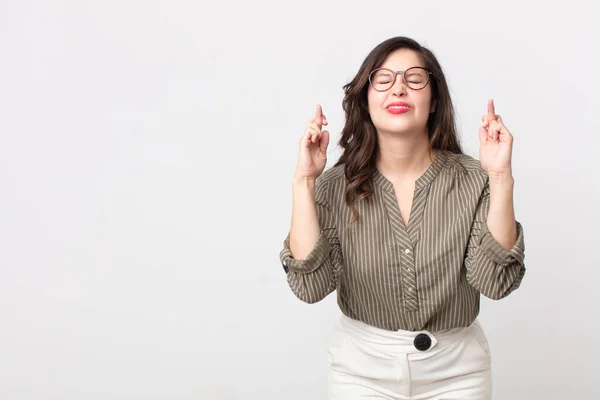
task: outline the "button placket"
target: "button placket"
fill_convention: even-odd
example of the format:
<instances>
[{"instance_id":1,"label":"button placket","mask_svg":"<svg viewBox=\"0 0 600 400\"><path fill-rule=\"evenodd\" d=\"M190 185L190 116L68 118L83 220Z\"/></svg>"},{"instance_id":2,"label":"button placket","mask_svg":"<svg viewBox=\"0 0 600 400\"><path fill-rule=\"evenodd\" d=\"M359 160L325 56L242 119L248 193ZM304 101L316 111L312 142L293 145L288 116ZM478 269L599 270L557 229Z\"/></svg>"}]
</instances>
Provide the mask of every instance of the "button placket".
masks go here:
<instances>
[{"instance_id":1,"label":"button placket","mask_svg":"<svg viewBox=\"0 0 600 400\"><path fill-rule=\"evenodd\" d=\"M401 261L403 268L402 268L405 297L405 309L408 311L414 311L418 310L417 282L416 278L415 263L412 250L405 246L403 251L401 251Z\"/></svg>"},{"instance_id":2,"label":"button placket","mask_svg":"<svg viewBox=\"0 0 600 400\"><path fill-rule=\"evenodd\" d=\"M398 254L400 261L400 270L402 278L403 308L405 312L410 312L419 311L418 302L415 265L413 250L414 246L408 231L404 226L392 184L382 177L381 180L384 185L381 192L383 197L383 201L389 218L389 222L396 242ZM412 221L409 224L409 230L411 230Z\"/></svg>"}]
</instances>

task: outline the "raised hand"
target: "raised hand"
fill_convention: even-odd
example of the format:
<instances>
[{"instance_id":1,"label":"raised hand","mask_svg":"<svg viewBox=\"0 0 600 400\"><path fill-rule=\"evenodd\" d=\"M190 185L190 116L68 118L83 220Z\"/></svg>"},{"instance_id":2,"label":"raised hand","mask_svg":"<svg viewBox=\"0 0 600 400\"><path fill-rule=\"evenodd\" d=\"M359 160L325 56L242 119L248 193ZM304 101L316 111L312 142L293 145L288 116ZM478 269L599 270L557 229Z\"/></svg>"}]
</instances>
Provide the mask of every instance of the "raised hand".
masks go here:
<instances>
[{"instance_id":1,"label":"raised hand","mask_svg":"<svg viewBox=\"0 0 600 400\"><path fill-rule=\"evenodd\" d=\"M298 162L295 176L298 178L305 178L316 179L323 171L325 167L327 159L327 148L329 141L329 133L326 129L322 131L322 127L327 125L328 123L320 105L317 105L315 115L309 119L305 132L300 142Z\"/></svg>"},{"instance_id":2,"label":"raised hand","mask_svg":"<svg viewBox=\"0 0 600 400\"><path fill-rule=\"evenodd\" d=\"M488 112L482 119L482 125L479 129L480 149L479 156L480 162L485 171L490 175L499 175L512 176L511 160L513 141L513 137L504 124L500 115L495 115L495 108L493 99L488 100Z\"/></svg>"}]
</instances>

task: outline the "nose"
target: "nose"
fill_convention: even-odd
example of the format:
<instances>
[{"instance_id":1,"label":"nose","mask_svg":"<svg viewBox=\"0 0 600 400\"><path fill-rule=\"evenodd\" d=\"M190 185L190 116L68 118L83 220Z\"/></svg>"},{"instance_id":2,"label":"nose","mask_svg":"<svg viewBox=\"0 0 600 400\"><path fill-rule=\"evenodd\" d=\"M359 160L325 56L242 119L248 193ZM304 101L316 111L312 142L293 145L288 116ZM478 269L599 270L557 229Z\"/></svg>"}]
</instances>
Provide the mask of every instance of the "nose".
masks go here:
<instances>
[{"instance_id":1,"label":"nose","mask_svg":"<svg viewBox=\"0 0 600 400\"><path fill-rule=\"evenodd\" d=\"M394 82L391 88L391 91L393 95L399 96L406 93L406 87L402 74L398 73L399 74L396 74Z\"/></svg>"}]
</instances>

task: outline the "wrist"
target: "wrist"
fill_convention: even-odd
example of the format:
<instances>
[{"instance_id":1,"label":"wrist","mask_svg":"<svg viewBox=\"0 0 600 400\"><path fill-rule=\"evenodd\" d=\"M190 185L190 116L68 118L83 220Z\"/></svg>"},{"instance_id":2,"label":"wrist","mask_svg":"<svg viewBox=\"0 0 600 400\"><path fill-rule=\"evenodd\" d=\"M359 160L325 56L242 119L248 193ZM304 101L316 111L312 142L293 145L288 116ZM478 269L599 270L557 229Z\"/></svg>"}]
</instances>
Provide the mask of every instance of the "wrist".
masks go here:
<instances>
[{"instance_id":1,"label":"wrist","mask_svg":"<svg viewBox=\"0 0 600 400\"><path fill-rule=\"evenodd\" d=\"M317 179L312 177L298 176L294 176L293 180L293 184L292 182L294 188L314 188L316 180Z\"/></svg>"},{"instance_id":2,"label":"wrist","mask_svg":"<svg viewBox=\"0 0 600 400\"><path fill-rule=\"evenodd\" d=\"M495 186L510 186L514 185L514 178L511 171L496 173L488 173L489 180L490 186L494 185Z\"/></svg>"}]
</instances>

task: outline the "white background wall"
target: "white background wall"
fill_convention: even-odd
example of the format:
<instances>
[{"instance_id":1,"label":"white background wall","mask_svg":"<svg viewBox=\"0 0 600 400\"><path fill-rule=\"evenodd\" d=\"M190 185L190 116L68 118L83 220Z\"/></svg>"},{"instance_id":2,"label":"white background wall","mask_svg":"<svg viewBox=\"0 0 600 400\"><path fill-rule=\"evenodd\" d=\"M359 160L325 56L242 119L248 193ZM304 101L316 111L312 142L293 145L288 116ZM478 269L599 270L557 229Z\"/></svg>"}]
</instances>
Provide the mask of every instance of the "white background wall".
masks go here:
<instances>
[{"instance_id":1,"label":"white background wall","mask_svg":"<svg viewBox=\"0 0 600 400\"><path fill-rule=\"evenodd\" d=\"M396 35L409 35L434 50L448 75L466 153L478 156L477 128L491 96L515 140L516 214L525 227L528 272L521 288L501 302L483 301L481 317L493 351L495 399L598 399L598 305L600 301L598 239L599 106L600 84L597 47L599 6L583 0L559 3L515 1L489 2L431 1L361 2L191 1L0 1L0 399L326 399L326 345L339 314L334 295L313 306L299 302L289 290L278 257L291 215L291 183L300 135L317 102L323 104L335 143L343 126L342 85L352 78L367 53L379 42ZM330 146L330 165L336 161L340 149Z\"/></svg>"}]
</instances>

